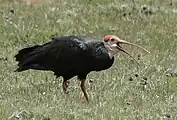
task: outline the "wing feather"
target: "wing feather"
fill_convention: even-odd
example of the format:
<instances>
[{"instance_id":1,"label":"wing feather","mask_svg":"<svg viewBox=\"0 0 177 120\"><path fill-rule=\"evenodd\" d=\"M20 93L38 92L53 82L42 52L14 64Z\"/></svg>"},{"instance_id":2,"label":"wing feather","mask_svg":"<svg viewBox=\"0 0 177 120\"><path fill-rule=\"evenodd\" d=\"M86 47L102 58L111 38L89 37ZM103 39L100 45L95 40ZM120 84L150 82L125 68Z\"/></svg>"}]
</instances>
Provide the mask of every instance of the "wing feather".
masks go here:
<instances>
[{"instance_id":1,"label":"wing feather","mask_svg":"<svg viewBox=\"0 0 177 120\"><path fill-rule=\"evenodd\" d=\"M63 37L57 38L57 37L53 39L54 40L50 42L50 44L45 45L38 51L38 55L37 56L39 60L40 58L40 63L44 64L50 67L54 67L58 64L64 63L65 62L74 61L78 59L84 58L83 55L85 55L86 51L87 51L87 47L83 41L82 41L77 37L71 38L73 37Z\"/></svg>"}]
</instances>

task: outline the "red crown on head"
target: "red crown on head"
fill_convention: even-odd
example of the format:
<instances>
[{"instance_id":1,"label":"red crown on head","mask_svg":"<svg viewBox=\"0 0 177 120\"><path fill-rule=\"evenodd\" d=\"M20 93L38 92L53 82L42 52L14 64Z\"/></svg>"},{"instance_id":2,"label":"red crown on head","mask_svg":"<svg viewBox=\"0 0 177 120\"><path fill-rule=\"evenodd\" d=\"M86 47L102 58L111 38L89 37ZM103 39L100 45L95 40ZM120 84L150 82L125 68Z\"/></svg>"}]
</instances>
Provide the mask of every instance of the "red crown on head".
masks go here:
<instances>
[{"instance_id":1,"label":"red crown on head","mask_svg":"<svg viewBox=\"0 0 177 120\"><path fill-rule=\"evenodd\" d=\"M105 36L104 39L105 42L109 41L111 37L109 36Z\"/></svg>"}]
</instances>

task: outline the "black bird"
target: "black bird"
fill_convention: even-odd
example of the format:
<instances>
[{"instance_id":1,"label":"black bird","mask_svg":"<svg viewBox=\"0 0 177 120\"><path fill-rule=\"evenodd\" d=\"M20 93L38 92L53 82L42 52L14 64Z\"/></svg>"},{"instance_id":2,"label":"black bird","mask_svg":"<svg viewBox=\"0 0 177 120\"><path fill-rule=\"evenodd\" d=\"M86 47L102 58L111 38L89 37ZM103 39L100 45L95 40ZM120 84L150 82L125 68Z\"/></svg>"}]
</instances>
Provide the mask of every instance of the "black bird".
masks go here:
<instances>
[{"instance_id":1,"label":"black bird","mask_svg":"<svg viewBox=\"0 0 177 120\"><path fill-rule=\"evenodd\" d=\"M75 76L78 76L78 78L81 82L81 89L87 101L88 101L88 97L86 92L85 83L86 78L88 73L92 71L99 71L107 69L111 67L114 61L114 55L120 51L122 51L132 57L132 56L121 47L120 44L128 44L132 45L137 46L148 52L148 51L141 47L132 43L119 39L117 36L113 35L109 35L104 37L104 41L103 42L95 40L96 39L91 37L85 36L65 36L59 37L53 36L51 41L42 45L37 45L20 50L18 54L14 56L18 62L18 67L16 71L20 72L23 71L30 69L41 70L46 70L53 71L57 78L58 77L62 76L63 77L63 81L62 86L65 94L68 86L68 80Z\"/></svg>"}]
</instances>

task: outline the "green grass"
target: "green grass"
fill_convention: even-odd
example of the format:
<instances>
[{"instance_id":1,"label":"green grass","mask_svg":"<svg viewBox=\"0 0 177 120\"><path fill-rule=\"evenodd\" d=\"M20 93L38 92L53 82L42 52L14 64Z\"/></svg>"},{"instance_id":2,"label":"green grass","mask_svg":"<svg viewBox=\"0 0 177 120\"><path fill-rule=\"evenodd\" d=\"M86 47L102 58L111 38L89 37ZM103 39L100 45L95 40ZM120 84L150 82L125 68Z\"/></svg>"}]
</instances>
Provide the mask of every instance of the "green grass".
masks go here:
<instances>
[{"instance_id":1,"label":"green grass","mask_svg":"<svg viewBox=\"0 0 177 120\"><path fill-rule=\"evenodd\" d=\"M7 120L14 112L27 111L20 114L20 120L47 120L48 117L52 120L148 120L177 119L177 77L174 75L177 74L177 34L177 15L174 11L177 7L177 1L173 0L170 6L170 1L138 0L133 1L129 0L69 0L55 0L48 4L38 5L27 5L20 1L4 0L0 0L0 77L0 116L1 120ZM114 34L122 38L142 46L149 50L151 53L150 55L134 47L125 47L137 59L140 54L140 66L137 70L137 65L131 61L129 57L120 53L116 58L115 64L110 69L100 72L92 72L87 79L87 90L90 101L89 105L82 97L79 82L76 77L71 80L69 90L69 94L64 94L61 87L62 79L56 79L52 72L45 72L32 70L20 73L15 73L16 63L13 57L19 50L25 47L37 44L41 44L48 41L51 34L64 35L87 35L96 36L101 39L106 35L110 34ZM141 10L143 5L149 6L152 14L147 15L146 12ZM14 10L14 14L9 11ZM140 76L135 77L135 73ZM147 80L142 79L147 76ZM93 83L88 82L91 79ZM131 82L130 77L133 77Z\"/></svg>"}]
</instances>

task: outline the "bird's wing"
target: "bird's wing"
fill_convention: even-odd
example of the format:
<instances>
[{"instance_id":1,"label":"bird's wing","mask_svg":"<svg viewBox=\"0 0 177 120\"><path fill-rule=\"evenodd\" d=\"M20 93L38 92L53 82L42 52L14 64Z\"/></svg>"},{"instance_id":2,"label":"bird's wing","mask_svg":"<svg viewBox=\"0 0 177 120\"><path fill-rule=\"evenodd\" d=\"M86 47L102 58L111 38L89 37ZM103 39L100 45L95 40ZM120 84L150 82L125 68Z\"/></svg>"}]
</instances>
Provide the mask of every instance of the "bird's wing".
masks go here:
<instances>
[{"instance_id":1,"label":"bird's wing","mask_svg":"<svg viewBox=\"0 0 177 120\"><path fill-rule=\"evenodd\" d=\"M36 59L38 59L39 64L41 63L52 67L58 63L59 65L59 62L65 62L65 64L68 60L68 62L72 60L76 60L83 57L87 51L87 47L83 41L78 37L74 36L65 36L67 37L62 37L58 38L56 37L51 41L47 44L45 44L39 49L37 51Z\"/></svg>"},{"instance_id":2,"label":"bird's wing","mask_svg":"<svg viewBox=\"0 0 177 120\"><path fill-rule=\"evenodd\" d=\"M97 52L97 45L93 39L89 39L85 37L81 36L66 36L62 37L53 37L51 41L42 45L32 46L34 47L25 48L19 51L19 52L15 57L18 62L19 69L16 71L21 71L29 69L46 70L50 70L59 72L64 71L69 71L81 69L85 69L85 67L93 67L89 65L91 65L95 59L95 56Z\"/></svg>"}]
</instances>

